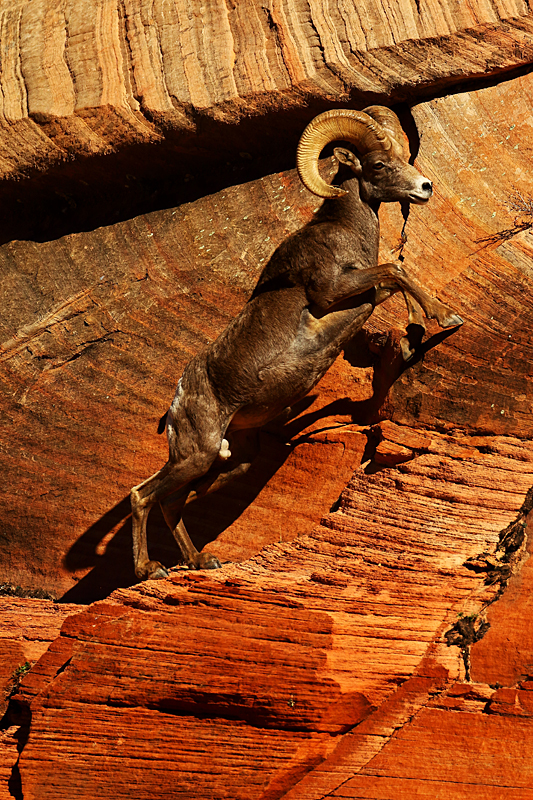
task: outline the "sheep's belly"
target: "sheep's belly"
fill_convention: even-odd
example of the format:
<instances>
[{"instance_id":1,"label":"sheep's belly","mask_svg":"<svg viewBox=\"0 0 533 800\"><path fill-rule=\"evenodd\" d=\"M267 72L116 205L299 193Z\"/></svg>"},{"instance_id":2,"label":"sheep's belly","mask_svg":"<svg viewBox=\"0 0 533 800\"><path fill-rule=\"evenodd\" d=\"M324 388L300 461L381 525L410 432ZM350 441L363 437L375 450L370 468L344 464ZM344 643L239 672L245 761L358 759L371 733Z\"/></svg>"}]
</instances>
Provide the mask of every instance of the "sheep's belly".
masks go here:
<instances>
[{"instance_id":1,"label":"sheep's belly","mask_svg":"<svg viewBox=\"0 0 533 800\"><path fill-rule=\"evenodd\" d=\"M346 343L362 326L374 308L369 302L356 307L330 313L319 319L314 317L306 310L302 313L299 328L289 346L269 363L259 368L253 377L250 369L246 403L237 410L232 418L231 428L259 427L280 415L286 408L293 405L308 394L328 370Z\"/></svg>"},{"instance_id":2,"label":"sheep's belly","mask_svg":"<svg viewBox=\"0 0 533 800\"><path fill-rule=\"evenodd\" d=\"M258 379L249 402L235 412L230 427L234 429L243 428L259 427L276 418L286 409L292 406L308 394L327 371L339 353L338 348L325 349L302 355L290 351L276 361L258 372Z\"/></svg>"}]
</instances>

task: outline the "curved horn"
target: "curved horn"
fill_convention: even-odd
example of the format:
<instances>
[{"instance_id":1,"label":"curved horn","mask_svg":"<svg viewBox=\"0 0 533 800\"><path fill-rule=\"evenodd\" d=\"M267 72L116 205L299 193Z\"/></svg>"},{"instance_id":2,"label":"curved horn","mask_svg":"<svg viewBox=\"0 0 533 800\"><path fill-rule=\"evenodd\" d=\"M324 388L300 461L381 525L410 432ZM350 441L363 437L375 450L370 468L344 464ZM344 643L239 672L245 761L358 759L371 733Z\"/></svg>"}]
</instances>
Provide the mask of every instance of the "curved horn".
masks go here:
<instances>
[{"instance_id":1,"label":"curved horn","mask_svg":"<svg viewBox=\"0 0 533 800\"><path fill-rule=\"evenodd\" d=\"M408 139L402 127L398 116L390 108L382 106L376 105L365 108L363 113L367 114L381 125L384 129L399 145L406 160L409 160L410 154L410 149Z\"/></svg>"},{"instance_id":2,"label":"curved horn","mask_svg":"<svg viewBox=\"0 0 533 800\"><path fill-rule=\"evenodd\" d=\"M297 151L297 167L300 178L308 190L323 198L332 198L346 195L346 191L338 187L332 186L322 179L318 170L318 159L323 148L333 141L342 140L354 143L361 154L376 150L389 150L392 146L392 142L388 134L378 122L364 112L347 109L335 109L324 112L313 119L305 129L299 141Z\"/></svg>"}]
</instances>

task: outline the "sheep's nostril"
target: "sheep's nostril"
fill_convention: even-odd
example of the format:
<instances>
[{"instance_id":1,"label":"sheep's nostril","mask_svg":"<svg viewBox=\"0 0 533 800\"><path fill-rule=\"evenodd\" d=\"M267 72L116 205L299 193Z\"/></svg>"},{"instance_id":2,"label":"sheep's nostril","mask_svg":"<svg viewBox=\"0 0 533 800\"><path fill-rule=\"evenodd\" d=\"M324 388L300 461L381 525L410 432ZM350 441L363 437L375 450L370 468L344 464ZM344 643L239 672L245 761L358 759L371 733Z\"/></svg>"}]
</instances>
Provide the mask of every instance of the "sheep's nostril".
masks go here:
<instances>
[{"instance_id":1,"label":"sheep's nostril","mask_svg":"<svg viewBox=\"0 0 533 800\"><path fill-rule=\"evenodd\" d=\"M425 181L422 185L422 189L427 192L431 193L432 191L432 182L430 181Z\"/></svg>"}]
</instances>

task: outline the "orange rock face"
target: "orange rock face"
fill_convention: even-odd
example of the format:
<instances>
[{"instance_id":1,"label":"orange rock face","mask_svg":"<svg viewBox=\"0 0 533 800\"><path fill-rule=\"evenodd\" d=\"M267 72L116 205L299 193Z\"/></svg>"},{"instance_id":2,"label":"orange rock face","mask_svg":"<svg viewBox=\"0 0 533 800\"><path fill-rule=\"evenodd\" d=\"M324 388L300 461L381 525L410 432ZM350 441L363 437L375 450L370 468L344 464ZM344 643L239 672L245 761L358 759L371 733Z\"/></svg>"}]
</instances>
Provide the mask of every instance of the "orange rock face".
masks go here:
<instances>
[{"instance_id":1,"label":"orange rock face","mask_svg":"<svg viewBox=\"0 0 533 800\"><path fill-rule=\"evenodd\" d=\"M254 0L229 5L222 0L165 2L68 0L59 8L48 2L29 4L23 0L13 0L1 11L1 37L8 42L0 74L0 169L3 209L0 230L1 242L17 239L51 240L74 230L88 230L156 208L167 207L214 192L213 180L219 188L293 167L295 142L313 113L334 105L413 102L472 78L491 77L529 64L533 53L533 26L526 0L473 0L466 5L446 0L394 5L368 0L362 5L352 0L259 2Z\"/></svg>"},{"instance_id":2,"label":"orange rock face","mask_svg":"<svg viewBox=\"0 0 533 800\"><path fill-rule=\"evenodd\" d=\"M30 8L20 0L9 5L2 17L3 34L10 42L2 75L3 117L5 127L15 124L11 151L4 154L4 174L63 158L70 153L88 156L102 154L126 144L158 141L167 129L190 133L200 129L199 112L226 121L264 110L303 104L304 94L322 98L347 97L352 90L389 96L399 91L409 95L423 84L437 86L527 63L531 55L531 23L527 5L519 0L509 0L496 6L483 0L459 8L451 2L428 2L416 8L406 5L399 14L372 0L359 9L355 4L330 3L327 7L315 0L302 7L292 0L266 6L252 0L244 7L227 5L219 0L207 6L180 0L171 7L143 2L112 3L68 2L54 13L45 5ZM20 142L24 145L17 153L14 144Z\"/></svg>"},{"instance_id":3,"label":"orange rock face","mask_svg":"<svg viewBox=\"0 0 533 800\"><path fill-rule=\"evenodd\" d=\"M24 798L85 796L128 797L133 779L141 797L223 797L225 792L236 798L260 797L296 797L356 796L349 785L399 789L420 772L412 748L435 774L419 781L424 788L448 781L454 758L464 759L456 740L456 729L464 736L503 735L511 727L507 720L488 721L483 711L488 701L498 703L498 693L489 688L459 690L453 684L473 668L458 647L448 647L444 635L457 619L476 612L496 597L497 586L485 586L484 575L468 567L468 560L495 547L499 531L517 519L525 489L532 483L533 449L507 437L491 437L492 453L485 452L487 437L429 433L384 423L380 428L383 439L413 449L413 460L391 469L371 460L364 471L356 471L336 510L313 533L287 544L271 545L243 565L229 565L211 575L174 571L170 579L122 590L65 622L60 636L24 681L19 701L32 704L30 735L19 762ZM494 764L489 783L499 777L505 753ZM451 749L450 766L442 768L445 748ZM381 784L379 766L391 754ZM146 732L158 730L158 747ZM491 492L492 516L487 513L487 493ZM449 718L450 698L459 713ZM405 734L399 742L392 734L399 727ZM429 739L436 723L441 737ZM397 755L404 739L406 755ZM525 723L512 735L522 736Z\"/></svg>"},{"instance_id":4,"label":"orange rock face","mask_svg":"<svg viewBox=\"0 0 533 800\"><path fill-rule=\"evenodd\" d=\"M13 769L17 761L22 741L19 724L13 724L12 716L8 711L9 698L16 692L19 683L30 668L36 663L59 633L63 620L80 608L71 604L59 605L47 600L10 597L0 597L0 800L10 800L18 789L19 782L13 773Z\"/></svg>"},{"instance_id":5,"label":"orange rock face","mask_svg":"<svg viewBox=\"0 0 533 800\"><path fill-rule=\"evenodd\" d=\"M531 75L518 68L531 61L531 12L523 2L451 4L322 4L304 4L90 4L12 4L0 13L5 49L0 67L3 195L1 400L8 427L0 433L3 484L1 581L92 604L87 608L34 600L4 600L0 643L3 720L0 729L0 798L70 800L77 798L320 800L326 797L524 800L533 796L532 732L531 515L533 478L531 297L533 213ZM215 338L246 300L274 247L310 218L318 202L302 188L293 169L295 139L315 111L347 102L359 108L375 101L397 103L419 168L435 185L428 207L382 207L381 260L401 257L407 271L466 319L460 330L442 332L431 320L415 361L404 367L398 345L407 317L401 295L381 306L292 420L263 431L261 457L244 480L186 510L190 533L225 563L215 574L191 574L177 566L180 557L158 513L150 516L150 554L172 567L169 580L133 586L128 490L164 463L167 444L154 433L186 360Z\"/></svg>"},{"instance_id":6,"label":"orange rock face","mask_svg":"<svg viewBox=\"0 0 533 800\"><path fill-rule=\"evenodd\" d=\"M483 577L461 566L469 559L496 548L498 533L513 521L532 482L532 453L526 442L507 436L501 414L485 412L494 430L444 433L385 421L370 433L360 425L343 434L356 442L353 451L364 464L355 474L337 510L310 536L272 546L243 567L229 566L215 576L174 575L171 581L121 592L110 601L68 621L61 636L25 680L24 693L32 699L32 725L18 764L24 798L130 796L133 780L141 797L224 797L260 797L389 796L392 789L400 798L413 784L429 798L436 784L448 785L456 762L470 737L522 742L527 731L527 701L482 691L450 717L447 691L455 698L454 680L464 680L464 661L457 648L448 649L442 636L460 614L472 614L493 596L483 588ZM421 410L430 401L444 430L449 422L449 398L429 394L427 379L414 384ZM494 770L473 773L478 786L491 781L494 798L502 791L505 757L484 751ZM526 717L515 727L505 718L481 715L489 699L497 710L504 704L525 709ZM406 371L388 400L391 417L396 418L407 382ZM432 350L415 370L431 370L441 355ZM237 547L229 532L218 543L223 546ZM337 448L325 440L304 447ZM63 404L76 397L73 390L62 393ZM517 791L526 791L527 765ZM82 355L66 364L83 368ZM335 423L351 417L343 407ZM465 778L456 796L471 786ZM154 750L154 730L161 744ZM276 517L266 513L271 528ZM399 725L402 733L390 738Z\"/></svg>"}]
</instances>

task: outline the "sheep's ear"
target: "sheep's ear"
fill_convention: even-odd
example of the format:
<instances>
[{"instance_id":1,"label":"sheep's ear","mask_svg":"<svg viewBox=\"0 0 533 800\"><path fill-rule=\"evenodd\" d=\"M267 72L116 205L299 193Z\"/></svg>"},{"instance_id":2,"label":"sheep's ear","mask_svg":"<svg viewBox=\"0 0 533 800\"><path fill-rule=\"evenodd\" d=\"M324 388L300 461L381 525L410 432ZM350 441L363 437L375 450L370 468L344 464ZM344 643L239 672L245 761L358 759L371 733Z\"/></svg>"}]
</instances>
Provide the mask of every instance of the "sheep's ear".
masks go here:
<instances>
[{"instance_id":1,"label":"sheep's ear","mask_svg":"<svg viewBox=\"0 0 533 800\"><path fill-rule=\"evenodd\" d=\"M338 162L347 166L350 167L356 176L360 176L362 172L362 168L359 160L350 150L336 146L334 149L334 155Z\"/></svg>"}]
</instances>

